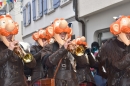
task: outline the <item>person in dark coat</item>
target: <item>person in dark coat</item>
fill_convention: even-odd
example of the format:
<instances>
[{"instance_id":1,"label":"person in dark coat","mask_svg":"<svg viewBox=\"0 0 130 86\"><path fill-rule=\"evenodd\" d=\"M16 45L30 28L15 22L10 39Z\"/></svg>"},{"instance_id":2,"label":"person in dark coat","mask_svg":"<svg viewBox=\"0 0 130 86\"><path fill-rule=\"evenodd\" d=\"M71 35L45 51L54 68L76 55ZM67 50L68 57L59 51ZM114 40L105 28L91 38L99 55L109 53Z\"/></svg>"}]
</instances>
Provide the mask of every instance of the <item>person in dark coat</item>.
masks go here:
<instances>
[{"instance_id":1,"label":"person in dark coat","mask_svg":"<svg viewBox=\"0 0 130 86\"><path fill-rule=\"evenodd\" d=\"M121 16L119 19L112 24L111 23L110 29L111 33L117 36L116 37L116 38L114 37L109 40L103 44L103 45L100 52L99 53L101 57L99 61L100 61L100 65L101 64L105 67L107 76L107 85L110 86L129 86L130 84L129 80L130 80L130 50L129 46L130 44L130 38L129 40L130 36L129 34L130 32L130 16Z\"/></svg>"},{"instance_id":2,"label":"person in dark coat","mask_svg":"<svg viewBox=\"0 0 130 86\"><path fill-rule=\"evenodd\" d=\"M0 32L0 40L1 38L0 45L0 86L27 86L26 79L24 73L24 68L23 66L25 65L30 68L31 68L35 67L36 63L35 59L31 55L30 53L31 59L27 59L31 61L28 62L23 59L25 59L23 54L21 54L20 53L21 57L19 57L19 54L18 54L20 49L18 45L20 43L17 41L15 41L14 37L18 32L18 28L15 23L12 19L10 15L1 15L0 18L0 24L1 22L0 29L1 27ZM20 52L21 53L21 50Z\"/></svg>"},{"instance_id":3,"label":"person in dark coat","mask_svg":"<svg viewBox=\"0 0 130 86\"><path fill-rule=\"evenodd\" d=\"M96 86L106 86L106 80L107 82L106 78L103 78L100 73L99 70L102 68L99 67L97 68L92 68L95 69L91 72L95 75L93 75L94 77L94 81L95 79ZM93 54L96 60L97 60L97 62L100 57L98 53L100 49L99 43L97 42L93 42L91 45L91 51ZM99 65L98 64L98 66L99 66ZM102 72L103 72L103 71L102 70ZM104 70L104 72L105 72L105 71Z\"/></svg>"},{"instance_id":4,"label":"person in dark coat","mask_svg":"<svg viewBox=\"0 0 130 86\"><path fill-rule=\"evenodd\" d=\"M90 68L87 60L88 60L84 54L80 56L76 56L76 55L71 53L69 50L73 49L73 47L72 47L68 50L68 47L70 43L70 37L72 33L72 31L70 27L69 29L67 22L63 19L56 19L53 23L53 25L54 29L53 28L52 31L53 33L53 29L54 30L54 34L50 34L55 38L55 42L46 46L42 49L41 54L42 59L46 58L45 63L44 63L48 68L48 78L53 78L55 71L60 60L62 59L60 66L56 75L55 80L56 86L79 86L80 83L87 82L92 82L94 85L94 80L92 76L89 68ZM49 28L50 31L47 32L51 32L51 30ZM59 24L59 26L56 25ZM76 61L76 66L75 64Z\"/></svg>"},{"instance_id":5,"label":"person in dark coat","mask_svg":"<svg viewBox=\"0 0 130 86\"><path fill-rule=\"evenodd\" d=\"M28 80L28 85L31 86L41 86L40 79L42 79L46 77L45 74L45 72L41 63L42 62L41 58L41 54L39 54L40 50L49 43L48 41L48 37L46 35L46 30L44 29L39 29L39 30L33 33L32 36L33 40L36 42L34 46L33 44L30 49L31 54L33 55L37 63L36 62L36 67L34 68L28 68L25 64L24 69L24 74L27 76Z\"/></svg>"},{"instance_id":6,"label":"person in dark coat","mask_svg":"<svg viewBox=\"0 0 130 86\"><path fill-rule=\"evenodd\" d=\"M45 30L41 29L37 32L33 33L32 38L36 41L37 45L33 45L31 48L31 52L34 56L34 58L35 58L37 63L35 68L32 69L31 82L32 85L35 86L41 86L41 83L40 85L39 80L45 78L45 73L43 67L41 63L42 62L41 58L41 54L37 53L43 48L44 48L44 45L45 47L48 43L48 37L46 35L46 30L44 29Z\"/></svg>"}]
</instances>

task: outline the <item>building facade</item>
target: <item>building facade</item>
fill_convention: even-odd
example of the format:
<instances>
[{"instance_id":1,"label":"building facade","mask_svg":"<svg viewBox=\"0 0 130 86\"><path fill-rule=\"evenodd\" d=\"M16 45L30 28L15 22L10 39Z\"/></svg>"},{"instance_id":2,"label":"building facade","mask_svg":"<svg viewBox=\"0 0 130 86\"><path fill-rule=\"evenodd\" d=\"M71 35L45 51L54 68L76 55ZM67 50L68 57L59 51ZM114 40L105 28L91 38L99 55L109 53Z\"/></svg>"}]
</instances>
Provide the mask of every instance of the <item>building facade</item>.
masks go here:
<instances>
[{"instance_id":1,"label":"building facade","mask_svg":"<svg viewBox=\"0 0 130 86\"><path fill-rule=\"evenodd\" d=\"M130 11L127 9L130 9L130 0L76 0L78 4L77 3L78 7L78 15L80 16L77 16L85 22L85 27L86 25L85 30L86 30L85 32L88 44L89 47L93 41L96 41L100 43L100 46L103 40L106 40L114 36L109 32L110 23L111 25L115 20L114 21L113 17L119 17L121 15L130 15Z\"/></svg>"},{"instance_id":2,"label":"building facade","mask_svg":"<svg viewBox=\"0 0 130 86\"><path fill-rule=\"evenodd\" d=\"M71 26L73 30L73 35L74 33L76 37L82 35L81 32L81 24L75 20L75 13L73 9L73 0L23 0L23 26L24 24L23 33L23 40L32 44L34 43L34 40L32 38L32 33L36 31L41 28L43 28L43 29L50 25L53 20L54 22L54 19L58 18L62 18L66 19Z\"/></svg>"},{"instance_id":3,"label":"building facade","mask_svg":"<svg viewBox=\"0 0 130 86\"><path fill-rule=\"evenodd\" d=\"M23 0L17 0L17 2L14 2L14 8L10 11L10 15L13 17L14 21L18 23L19 25L19 31L17 35L16 34L15 39L19 41L23 41L22 36L23 24L23 20L22 7L22 2L21 1Z\"/></svg>"}]
</instances>

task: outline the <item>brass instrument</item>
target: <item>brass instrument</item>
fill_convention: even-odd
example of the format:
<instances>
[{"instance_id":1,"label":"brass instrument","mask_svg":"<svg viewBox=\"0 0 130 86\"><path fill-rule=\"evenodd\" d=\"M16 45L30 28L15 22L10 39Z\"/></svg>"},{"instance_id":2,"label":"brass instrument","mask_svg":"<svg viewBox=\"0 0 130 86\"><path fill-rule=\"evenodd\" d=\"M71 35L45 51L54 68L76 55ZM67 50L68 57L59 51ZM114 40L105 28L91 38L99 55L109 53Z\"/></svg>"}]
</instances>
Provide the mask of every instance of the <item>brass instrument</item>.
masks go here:
<instances>
[{"instance_id":1,"label":"brass instrument","mask_svg":"<svg viewBox=\"0 0 130 86\"><path fill-rule=\"evenodd\" d=\"M77 46L73 45L71 45L75 48L72 50L69 49L69 45L67 49L73 54L74 54L78 56L80 56L84 55L86 48L82 45Z\"/></svg>"},{"instance_id":2,"label":"brass instrument","mask_svg":"<svg viewBox=\"0 0 130 86\"><path fill-rule=\"evenodd\" d=\"M16 55L20 57L23 61L25 63L30 63L33 59L33 55L30 53L26 53L23 49L19 44L15 44L19 46L13 49L15 50L13 50Z\"/></svg>"},{"instance_id":3,"label":"brass instrument","mask_svg":"<svg viewBox=\"0 0 130 86\"><path fill-rule=\"evenodd\" d=\"M76 46L75 53L77 56L81 56L84 55L86 49L84 49L86 48L81 45L80 44L77 48Z\"/></svg>"}]
</instances>

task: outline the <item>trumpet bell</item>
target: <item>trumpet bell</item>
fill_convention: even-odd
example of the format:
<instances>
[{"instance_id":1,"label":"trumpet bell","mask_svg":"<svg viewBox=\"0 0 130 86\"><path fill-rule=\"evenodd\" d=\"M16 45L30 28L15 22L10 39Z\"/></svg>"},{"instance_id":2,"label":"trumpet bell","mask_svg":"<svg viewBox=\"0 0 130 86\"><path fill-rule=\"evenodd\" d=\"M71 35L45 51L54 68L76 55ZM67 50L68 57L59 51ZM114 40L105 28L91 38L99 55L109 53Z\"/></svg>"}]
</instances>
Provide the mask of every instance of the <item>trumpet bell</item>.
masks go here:
<instances>
[{"instance_id":1,"label":"trumpet bell","mask_svg":"<svg viewBox=\"0 0 130 86\"><path fill-rule=\"evenodd\" d=\"M26 55L22 58L25 63L30 63L33 59L33 58L32 54L28 53L26 53Z\"/></svg>"},{"instance_id":2,"label":"trumpet bell","mask_svg":"<svg viewBox=\"0 0 130 86\"><path fill-rule=\"evenodd\" d=\"M15 45L17 45L20 47L14 48L13 52L22 59L24 63L29 63L33 60L33 56L30 52L29 54L30 49L30 45L27 43L22 42ZM27 54L27 52L28 52L28 53Z\"/></svg>"},{"instance_id":3,"label":"trumpet bell","mask_svg":"<svg viewBox=\"0 0 130 86\"><path fill-rule=\"evenodd\" d=\"M77 56L81 56L84 55L85 51L85 48L82 46L78 46L75 51L75 53Z\"/></svg>"}]
</instances>

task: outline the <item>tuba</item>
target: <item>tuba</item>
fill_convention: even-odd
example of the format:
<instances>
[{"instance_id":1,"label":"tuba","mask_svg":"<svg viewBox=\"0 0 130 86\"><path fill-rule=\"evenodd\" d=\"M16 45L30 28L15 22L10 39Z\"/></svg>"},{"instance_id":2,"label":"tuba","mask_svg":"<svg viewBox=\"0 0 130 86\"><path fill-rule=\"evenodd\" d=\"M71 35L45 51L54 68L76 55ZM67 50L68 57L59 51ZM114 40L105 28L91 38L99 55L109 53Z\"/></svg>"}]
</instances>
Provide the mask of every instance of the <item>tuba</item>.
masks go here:
<instances>
[{"instance_id":1,"label":"tuba","mask_svg":"<svg viewBox=\"0 0 130 86\"><path fill-rule=\"evenodd\" d=\"M23 48L24 45L24 47L28 47L27 46L25 43L23 46L22 45L21 46L19 43L15 45L19 47L14 48L13 52L22 59L24 63L30 63L33 59L33 55L30 53L28 53L30 52L26 53Z\"/></svg>"}]
</instances>

